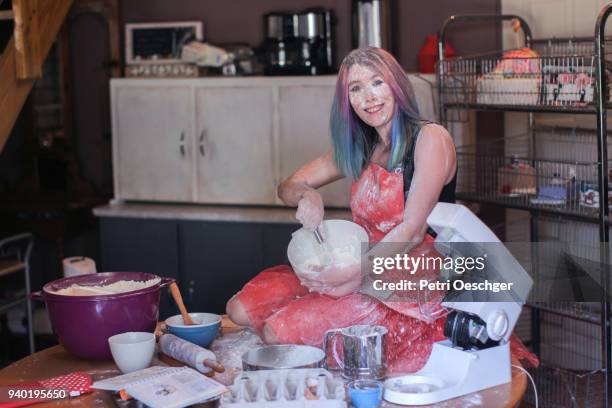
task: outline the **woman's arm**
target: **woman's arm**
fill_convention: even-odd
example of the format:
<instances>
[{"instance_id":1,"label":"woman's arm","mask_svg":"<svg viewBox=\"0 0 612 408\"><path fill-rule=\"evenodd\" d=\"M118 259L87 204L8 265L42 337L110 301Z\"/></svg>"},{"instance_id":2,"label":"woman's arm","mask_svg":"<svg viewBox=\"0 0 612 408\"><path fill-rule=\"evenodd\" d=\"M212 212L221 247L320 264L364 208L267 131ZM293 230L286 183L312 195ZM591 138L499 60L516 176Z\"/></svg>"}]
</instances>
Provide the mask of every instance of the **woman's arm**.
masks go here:
<instances>
[{"instance_id":1,"label":"woman's arm","mask_svg":"<svg viewBox=\"0 0 612 408\"><path fill-rule=\"evenodd\" d=\"M277 191L280 199L289 206L297 206L300 200L306 192L311 192L320 187L342 178L342 174L337 168L333 161L333 154L331 148L327 153L308 163L299 169L280 184Z\"/></svg>"},{"instance_id":2,"label":"woman's arm","mask_svg":"<svg viewBox=\"0 0 612 408\"><path fill-rule=\"evenodd\" d=\"M322 156L305 165L285 180L279 185L278 192L279 198L286 204L290 206L297 206L296 218L308 229L313 230L323 221L324 209L322 197L316 189L343 177L341 173L334 164L331 150Z\"/></svg>"},{"instance_id":3,"label":"woman's arm","mask_svg":"<svg viewBox=\"0 0 612 408\"><path fill-rule=\"evenodd\" d=\"M451 135L444 127L434 124L430 124L423 127L416 143L414 158L415 169L404 211L404 220L388 233L380 242L412 243L416 245L422 241L428 228L427 223L427 218L437 203L442 189L454 177L456 169L456 158L455 147Z\"/></svg>"}]
</instances>

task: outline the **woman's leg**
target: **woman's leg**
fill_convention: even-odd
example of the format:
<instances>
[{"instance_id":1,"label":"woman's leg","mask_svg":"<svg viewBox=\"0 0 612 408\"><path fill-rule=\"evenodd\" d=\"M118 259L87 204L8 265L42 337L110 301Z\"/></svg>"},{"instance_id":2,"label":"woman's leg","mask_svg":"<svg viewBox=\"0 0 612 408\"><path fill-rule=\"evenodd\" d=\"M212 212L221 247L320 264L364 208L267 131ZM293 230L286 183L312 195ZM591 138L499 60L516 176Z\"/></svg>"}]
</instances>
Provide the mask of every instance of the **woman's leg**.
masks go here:
<instances>
[{"instance_id":1,"label":"woman's leg","mask_svg":"<svg viewBox=\"0 0 612 408\"><path fill-rule=\"evenodd\" d=\"M236 294L227 302L226 311L232 321L237 324L251 327L260 333L264 320L277 310L283 307L293 300L308 293L307 289L302 286L290 266L282 265L266 269L261 272L250 281Z\"/></svg>"},{"instance_id":2,"label":"woman's leg","mask_svg":"<svg viewBox=\"0 0 612 408\"><path fill-rule=\"evenodd\" d=\"M263 329L263 340L268 344L286 343L291 344L306 344L321 347L326 331L333 329L346 327L356 324L367 324L371 321L382 320L387 308L375 299L356 293L337 298L315 293L311 293L305 296L295 300L266 319Z\"/></svg>"},{"instance_id":3,"label":"woman's leg","mask_svg":"<svg viewBox=\"0 0 612 408\"><path fill-rule=\"evenodd\" d=\"M432 343L443 339L442 330L443 319L429 323L403 315L387 307L376 299L357 293L338 298L312 293L290 303L266 319L263 328L263 341L268 344L305 344L322 347L325 334L328 330L363 324L386 326L389 331L387 337L387 356L390 372L404 371L408 372L415 371L424 365L431 351Z\"/></svg>"}]
</instances>

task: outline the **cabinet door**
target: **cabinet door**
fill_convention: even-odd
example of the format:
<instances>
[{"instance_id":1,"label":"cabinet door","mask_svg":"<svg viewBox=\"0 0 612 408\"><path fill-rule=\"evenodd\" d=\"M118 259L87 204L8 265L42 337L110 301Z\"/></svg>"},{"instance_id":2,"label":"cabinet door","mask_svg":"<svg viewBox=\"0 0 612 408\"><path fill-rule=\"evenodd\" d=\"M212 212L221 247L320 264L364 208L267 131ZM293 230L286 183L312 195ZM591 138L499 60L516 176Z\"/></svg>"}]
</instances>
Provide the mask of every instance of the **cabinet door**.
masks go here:
<instances>
[{"instance_id":1,"label":"cabinet door","mask_svg":"<svg viewBox=\"0 0 612 408\"><path fill-rule=\"evenodd\" d=\"M204 203L250 204L270 204L275 202L276 191L274 172L275 167L273 157L273 87L239 87L202 87L196 89L197 148L198 163L197 168L197 201Z\"/></svg>"},{"instance_id":2,"label":"cabinet door","mask_svg":"<svg viewBox=\"0 0 612 408\"><path fill-rule=\"evenodd\" d=\"M145 200L159 200L181 202L193 201L192 152L193 135L192 116L193 103L190 88L174 86L119 86L114 88L113 120L114 124L114 143L116 195L122 199Z\"/></svg>"},{"instance_id":3,"label":"cabinet door","mask_svg":"<svg viewBox=\"0 0 612 408\"><path fill-rule=\"evenodd\" d=\"M215 222L194 222L181 222L180 229L181 289L191 310L197 312L225 313L226 302L237 292L254 276L262 270L262 226L257 224Z\"/></svg>"},{"instance_id":4,"label":"cabinet door","mask_svg":"<svg viewBox=\"0 0 612 408\"><path fill-rule=\"evenodd\" d=\"M101 271L122 271L151 273L160 276L178 279L178 265L177 226L176 222L145 219L100 218L100 229L102 264ZM160 295L160 320L178 313L173 300L166 289L162 289Z\"/></svg>"},{"instance_id":5,"label":"cabinet door","mask_svg":"<svg viewBox=\"0 0 612 408\"><path fill-rule=\"evenodd\" d=\"M263 224L263 268L267 268L283 264L290 265L287 255L287 249L292 237L292 233L300 229L301 225L296 223L294 224Z\"/></svg>"},{"instance_id":6,"label":"cabinet door","mask_svg":"<svg viewBox=\"0 0 612 408\"><path fill-rule=\"evenodd\" d=\"M334 92L334 85L327 86L281 86L279 90L279 114L280 124L279 147L280 174L282 180L306 163L323 154L331 147L329 124L330 111ZM350 183L349 179L343 179L320 189L326 206L341 207L349 207Z\"/></svg>"}]
</instances>

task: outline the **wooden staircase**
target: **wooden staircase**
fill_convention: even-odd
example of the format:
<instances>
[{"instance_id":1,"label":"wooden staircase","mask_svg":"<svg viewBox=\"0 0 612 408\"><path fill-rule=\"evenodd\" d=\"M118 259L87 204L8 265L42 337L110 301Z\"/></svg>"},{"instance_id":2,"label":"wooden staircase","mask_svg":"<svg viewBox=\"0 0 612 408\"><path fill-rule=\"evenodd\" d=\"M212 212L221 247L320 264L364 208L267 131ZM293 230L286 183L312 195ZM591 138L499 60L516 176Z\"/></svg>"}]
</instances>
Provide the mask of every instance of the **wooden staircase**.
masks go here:
<instances>
[{"instance_id":1,"label":"wooden staircase","mask_svg":"<svg viewBox=\"0 0 612 408\"><path fill-rule=\"evenodd\" d=\"M53 43L74 0L12 0L12 12L3 12L0 16L0 23L7 19L14 19L14 34L0 56L0 154L4 146L26 99L33 86L35 80L41 76L41 67Z\"/></svg>"}]
</instances>

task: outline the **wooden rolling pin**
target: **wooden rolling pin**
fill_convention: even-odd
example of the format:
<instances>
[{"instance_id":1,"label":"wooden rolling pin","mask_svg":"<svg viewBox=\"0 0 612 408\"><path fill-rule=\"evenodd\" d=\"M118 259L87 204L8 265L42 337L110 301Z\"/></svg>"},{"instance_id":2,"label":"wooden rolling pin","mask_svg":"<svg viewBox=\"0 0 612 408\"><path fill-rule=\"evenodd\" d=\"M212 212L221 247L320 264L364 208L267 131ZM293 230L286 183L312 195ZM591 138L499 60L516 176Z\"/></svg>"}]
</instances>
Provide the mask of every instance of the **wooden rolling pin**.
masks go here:
<instances>
[{"instance_id":1,"label":"wooden rolling pin","mask_svg":"<svg viewBox=\"0 0 612 408\"><path fill-rule=\"evenodd\" d=\"M202 373L214 375L215 371L221 373L225 371L223 365L217 362L215 354L212 352L195 344L182 339L172 334L165 334L160 337L159 342L160 351L166 355L172 358L195 368Z\"/></svg>"}]
</instances>

